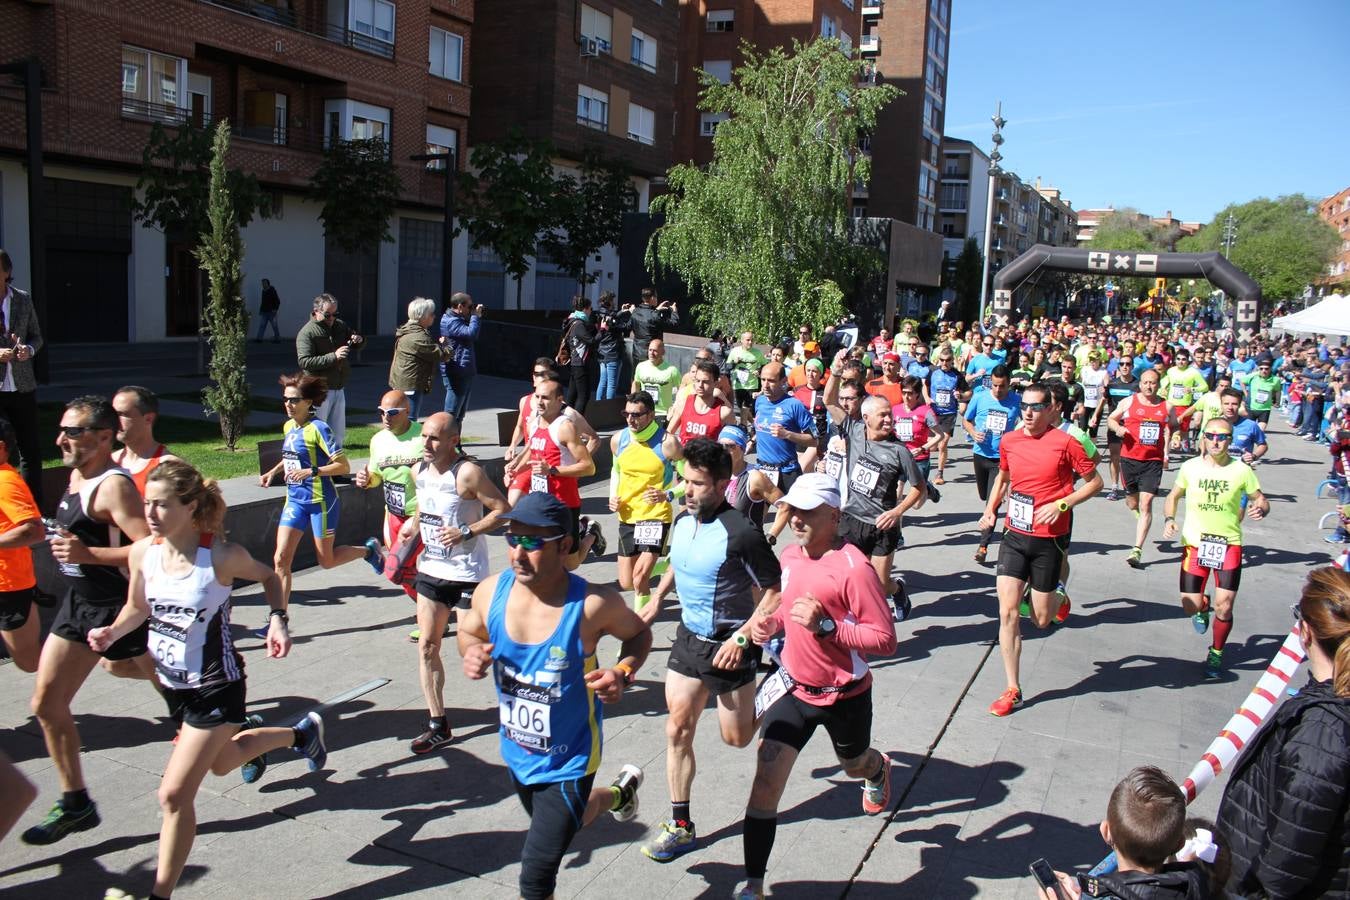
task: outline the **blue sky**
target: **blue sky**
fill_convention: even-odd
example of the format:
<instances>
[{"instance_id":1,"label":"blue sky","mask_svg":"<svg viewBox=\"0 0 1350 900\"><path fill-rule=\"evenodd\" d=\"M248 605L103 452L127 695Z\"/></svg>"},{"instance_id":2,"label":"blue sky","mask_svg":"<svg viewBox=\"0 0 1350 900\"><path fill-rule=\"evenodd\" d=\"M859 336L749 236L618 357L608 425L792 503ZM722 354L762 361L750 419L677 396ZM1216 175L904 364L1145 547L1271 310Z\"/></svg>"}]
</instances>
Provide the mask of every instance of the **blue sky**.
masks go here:
<instances>
[{"instance_id":1,"label":"blue sky","mask_svg":"<svg viewBox=\"0 0 1350 900\"><path fill-rule=\"evenodd\" d=\"M1350 0L1230 0L1121 0L1113 3L1042 0L953 0L945 131L948 135L973 141L988 153L995 105L1001 98L1005 120L1004 165L1029 183L1036 178L1061 189L1076 209L1132 206L1157 217L1169 209L1181 220L1207 222L1228 203L1300 192L1319 199L1350 185L1350 58L1344 43L1350 32Z\"/></svg>"}]
</instances>

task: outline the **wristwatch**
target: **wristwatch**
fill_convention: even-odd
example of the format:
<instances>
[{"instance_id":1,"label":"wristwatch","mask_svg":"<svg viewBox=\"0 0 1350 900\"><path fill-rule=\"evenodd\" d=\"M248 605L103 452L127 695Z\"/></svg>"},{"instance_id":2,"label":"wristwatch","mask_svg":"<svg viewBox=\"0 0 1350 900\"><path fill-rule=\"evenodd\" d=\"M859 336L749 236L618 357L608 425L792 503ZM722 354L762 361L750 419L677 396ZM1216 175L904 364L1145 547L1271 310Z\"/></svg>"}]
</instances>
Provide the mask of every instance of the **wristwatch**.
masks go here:
<instances>
[{"instance_id":1,"label":"wristwatch","mask_svg":"<svg viewBox=\"0 0 1350 900\"><path fill-rule=\"evenodd\" d=\"M311 466L310 471L311 477L319 477L319 467L315 466Z\"/></svg>"},{"instance_id":2,"label":"wristwatch","mask_svg":"<svg viewBox=\"0 0 1350 900\"><path fill-rule=\"evenodd\" d=\"M1068 512L1070 508L1070 506L1065 499L1061 499L1056 503L1056 507L1061 513Z\"/></svg>"},{"instance_id":3,"label":"wristwatch","mask_svg":"<svg viewBox=\"0 0 1350 900\"><path fill-rule=\"evenodd\" d=\"M818 621L816 632L816 636L820 638L832 637L836 631L836 623L831 617L825 616Z\"/></svg>"},{"instance_id":4,"label":"wristwatch","mask_svg":"<svg viewBox=\"0 0 1350 900\"><path fill-rule=\"evenodd\" d=\"M738 631L734 633L733 638L734 643L739 647L744 649L749 646L750 643L748 638L741 632Z\"/></svg>"},{"instance_id":5,"label":"wristwatch","mask_svg":"<svg viewBox=\"0 0 1350 900\"><path fill-rule=\"evenodd\" d=\"M459 528L463 540L467 541L473 537L471 526L467 524L461 524Z\"/></svg>"},{"instance_id":6,"label":"wristwatch","mask_svg":"<svg viewBox=\"0 0 1350 900\"><path fill-rule=\"evenodd\" d=\"M272 609L269 613L269 621L271 617L276 617L280 618L284 625L289 623L289 617L286 611L281 609Z\"/></svg>"}]
</instances>

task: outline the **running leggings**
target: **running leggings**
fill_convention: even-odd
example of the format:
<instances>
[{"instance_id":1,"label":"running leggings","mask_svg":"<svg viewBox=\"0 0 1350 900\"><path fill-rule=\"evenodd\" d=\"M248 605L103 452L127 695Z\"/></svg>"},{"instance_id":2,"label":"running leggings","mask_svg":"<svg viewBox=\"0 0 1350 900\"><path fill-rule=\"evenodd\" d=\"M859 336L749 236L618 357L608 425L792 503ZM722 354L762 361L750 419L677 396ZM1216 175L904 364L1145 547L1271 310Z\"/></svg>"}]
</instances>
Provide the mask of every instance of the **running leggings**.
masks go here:
<instances>
[{"instance_id":1,"label":"running leggings","mask_svg":"<svg viewBox=\"0 0 1350 900\"><path fill-rule=\"evenodd\" d=\"M981 455L973 454L974 471L978 494L981 501L987 501L992 487L997 477L999 470L999 460L987 458Z\"/></svg>"},{"instance_id":2,"label":"running leggings","mask_svg":"<svg viewBox=\"0 0 1350 900\"><path fill-rule=\"evenodd\" d=\"M583 817L594 782L594 774L570 781L525 785L512 778L517 795L531 819L523 850L519 882L520 896L526 900L544 900L554 894L558 870L572 840L583 825Z\"/></svg>"}]
</instances>

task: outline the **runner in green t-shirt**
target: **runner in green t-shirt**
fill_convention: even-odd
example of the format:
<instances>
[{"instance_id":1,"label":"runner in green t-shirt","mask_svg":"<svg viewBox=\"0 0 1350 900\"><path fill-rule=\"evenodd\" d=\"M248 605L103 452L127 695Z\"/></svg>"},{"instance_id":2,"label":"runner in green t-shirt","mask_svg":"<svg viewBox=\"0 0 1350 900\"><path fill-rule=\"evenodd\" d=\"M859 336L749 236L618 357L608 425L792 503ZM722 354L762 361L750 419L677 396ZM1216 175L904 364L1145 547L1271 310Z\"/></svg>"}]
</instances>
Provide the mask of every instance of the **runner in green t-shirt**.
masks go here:
<instances>
[{"instance_id":1,"label":"runner in green t-shirt","mask_svg":"<svg viewBox=\"0 0 1350 900\"><path fill-rule=\"evenodd\" d=\"M678 367L666 361L664 357L664 342L658 338L649 343L647 359L636 366L631 392L646 391L652 396L657 420L664 423L673 399L674 391L681 381L682 374Z\"/></svg>"},{"instance_id":2,"label":"runner in green t-shirt","mask_svg":"<svg viewBox=\"0 0 1350 900\"><path fill-rule=\"evenodd\" d=\"M1174 359L1174 365L1167 372L1160 383L1160 393L1170 409L1174 409L1180 418L1193 405L1196 399L1208 390L1208 383L1199 370L1191 366L1191 356L1188 350L1182 348L1177 350ZM1190 433L1185 434L1180 430L1172 435L1172 448L1189 451L1194 445Z\"/></svg>"},{"instance_id":3,"label":"runner in green t-shirt","mask_svg":"<svg viewBox=\"0 0 1350 900\"><path fill-rule=\"evenodd\" d=\"M752 431L754 414L753 410L754 396L759 390L759 370L768 362L762 352L754 346L752 332L743 332L740 338L740 343L729 351L727 358L727 364L730 370L735 403L742 426Z\"/></svg>"},{"instance_id":4,"label":"runner in green t-shirt","mask_svg":"<svg viewBox=\"0 0 1350 900\"><path fill-rule=\"evenodd\" d=\"M1246 387L1246 401L1250 417L1264 425L1268 423L1271 408L1281 394L1283 381L1280 377L1272 374L1272 360L1268 357L1260 357L1255 372L1249 377Z\"/></svg>"},{"instance_id":5,"label":"runner in green t-shirt","mask_svg":"<svg viewBox=\"0 0 1350 900\"><path fill-rule=\"evenodd\" d=\"M403 391L390 390L382 396L379 410L383 427L371 437L370 456L366 466L353 477L354 484L360 489L383 488L385 510L383 542L384 550L397 558L416 559L418 547L396 548L396 538L405 520L417 513L416 489L412 474L412 467L422 459L423 449L420 437L420 424L411 420L409 399ZM416 599L414 583L415 565L407 579L397 581L411 598Z\"/></svg>"}]
</instances>

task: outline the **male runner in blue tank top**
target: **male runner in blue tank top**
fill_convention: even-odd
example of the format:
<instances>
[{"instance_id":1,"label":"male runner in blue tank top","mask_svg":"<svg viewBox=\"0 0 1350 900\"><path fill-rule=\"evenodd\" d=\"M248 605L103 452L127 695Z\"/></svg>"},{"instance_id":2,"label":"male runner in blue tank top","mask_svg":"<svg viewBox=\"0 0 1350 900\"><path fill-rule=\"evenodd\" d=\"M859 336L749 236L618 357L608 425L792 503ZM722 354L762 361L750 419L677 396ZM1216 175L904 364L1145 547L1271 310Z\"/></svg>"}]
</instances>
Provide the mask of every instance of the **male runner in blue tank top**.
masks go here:
<instances>
[{"instance_id":1,"label":"male runner in blue tank top","mask_svg":"<svg viewBox=\"0 0 1350 900\"><path fill-rule=\"evenodd\" d=\"M457 638L466 676L478 680L492 673L499 700L501 750L518 796L531 820L523 850L519 889L524 900L542 900L553 895L561 860L576 833L605 810L624 822L636 816L642 769L626 764L609 787L592 789L603 745L601 703L616 702L648 655L652 640L650 629L610 586L593 586L563 567L574 540L570 510L551 493L527 493L512 510L498 519L508 523L507 540L511 568L481 582L474 591L471 607L459 625ZM605 634L621 640L620 661L611 668L599 668L595 648Z\"/></svg>"}]
</instances>

